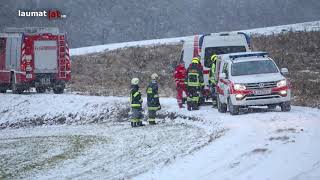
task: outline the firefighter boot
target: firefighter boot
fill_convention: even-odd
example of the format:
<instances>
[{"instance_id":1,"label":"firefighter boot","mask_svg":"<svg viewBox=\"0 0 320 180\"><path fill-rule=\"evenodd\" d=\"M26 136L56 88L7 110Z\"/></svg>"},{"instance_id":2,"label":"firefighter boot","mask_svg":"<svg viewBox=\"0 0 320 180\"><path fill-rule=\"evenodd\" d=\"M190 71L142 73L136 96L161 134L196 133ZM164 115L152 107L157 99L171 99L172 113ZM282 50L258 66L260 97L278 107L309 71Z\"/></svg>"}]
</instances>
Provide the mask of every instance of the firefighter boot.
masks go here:
<instances>
[{"instance_id":1,"label":"firefighter boot","mask_svg":"<svg viewBox=\"0 0 320 180\"><path fill-rule=\"evenodd\" d=\"M143 126L145 125L141 122L143 121L139 121L138 123L137 121L137 126Z\"/></svg>"},{"instance_id":2,"label":"firefighter boot","mask_svg":"<svg viewBox=\"0 0 320 180\"><path fill-rule=\"evenodd\" d=\"M182 103L179 103L179 108L184 108L184 107Z\"/></svg>"},{"instance_id":3,"label":"firefighter boot","mask_svg":"<svg viewBox=\"0 0 320 180\"><path fill-rule=\"evenodd\" d=\"M131 122L131 126L133 127L137 127L137 123L135 122Z\"/></svg>"},{"instance_id":4,"label":"firefighter boot","mask_svg":"<svg viewBox=\"0 0 320 180\"><path fill-rule=\"evenodd\" d=\"M192 110L191 105L189 103L187 106L187 110L190 111Z\"/></svg>"},{"instance_id":5,"label":"firefighter boot","mask_svg":"<svg viewBox=\"0 0 320 180\"><path fill-rule=\"evenodd\" d=\"M154 119L150 120L149 119L149 124L152 125L156 125L157 124Z\"/></svg>"}]
</instances>

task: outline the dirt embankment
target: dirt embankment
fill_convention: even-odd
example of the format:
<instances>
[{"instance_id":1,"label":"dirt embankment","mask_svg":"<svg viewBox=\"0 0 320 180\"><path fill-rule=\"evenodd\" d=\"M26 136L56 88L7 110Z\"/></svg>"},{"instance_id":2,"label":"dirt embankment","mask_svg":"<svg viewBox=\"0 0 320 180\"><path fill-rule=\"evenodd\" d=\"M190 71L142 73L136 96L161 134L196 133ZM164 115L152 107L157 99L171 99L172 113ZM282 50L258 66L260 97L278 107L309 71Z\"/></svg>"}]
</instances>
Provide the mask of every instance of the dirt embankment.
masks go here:
<instances>
[{"instance_id":1,"label":"dirt embankment","mask_svg":"<svg viewBox=\"0 0 320 180\"><path fill-rule=\"evenodd\" d=\"M87 93L93 95L106 95L119 96L128 95L130 86L130 82L133 77L138 77L140 80L143 93L148 82L149 84L151 73L157 73L160 77L160 88L161 86L160 94L167 96L174 96L174 83L172 76L175 67L179 58L181 50L181 45L158 45L160 46L144 47L133 47L95 54L78 56L74 56L72 64L73 68L73 77L69 87L70 87L72 91L78 91Z\"/></svg>"},{"instance_id":2,"label":"dirt embankment","mask_svg":"<svg viewBox=\"0 0 320 180\"><path fill-rule=\"evenodd\" d=\"M266 36L253 37L253 48L256 50L261 50L269 52L271 57L274 58L279 67L287 67L289 70L289 77L293 87L293 103L296 105L309 106L316 107L320 107L320 38L320 32L290 32L278 35Z\"/></svg>"},{"instance_id":3,"label":"dirt embankment","mask_svg":"<svg viewBox=\"0 0 320 180\"><path fill-rule=\"evenodd\" d=\"M128 95L131 78L138 77L142 82L141 86L144 91L152 73L158 73L160 77L160 94L167 96L175 96L175 89L172 75L176 64L179 59L182 46L180 45L158 45L150 47L133 47L93 54L73 57L73 78L69 86L71 90L93 95L108 95L119 96ZM307 106L320 107L320 93L319 89L320 85L320 32L289 32L283 34L267 36L258 36L252 38L253 49L265 51L269 52L271 57L274 58L279 67L287 67L290 73L289 77L293 86L293 104Z\"/></svg>"}]
</instances>

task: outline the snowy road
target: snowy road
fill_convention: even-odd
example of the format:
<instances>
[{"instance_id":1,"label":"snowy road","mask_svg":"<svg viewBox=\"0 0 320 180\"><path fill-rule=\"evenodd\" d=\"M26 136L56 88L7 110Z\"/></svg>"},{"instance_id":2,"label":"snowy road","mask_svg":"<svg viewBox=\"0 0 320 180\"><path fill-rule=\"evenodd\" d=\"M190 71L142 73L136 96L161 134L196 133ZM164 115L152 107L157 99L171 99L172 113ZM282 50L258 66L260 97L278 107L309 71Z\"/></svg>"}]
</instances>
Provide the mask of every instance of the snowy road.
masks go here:
<instances>
[{"instance_id":1,"label":"snowy road","mask_svg":"<svg viewBox=\"0 0 320 180\"><path fill-rule=\"evenodd\" d=\"M160 113L160 124L156 126L147 126L140 128L130 128L127 117L128 113L127 98L84 96L75 95L33 94L22 95L0 94L0 135L0 178L53 179L69 178L76 179L117 179L121 178L146 179L270 179L289 179L293 180L306 179L320 179L320 110L316 109L300 107L293 107L292 111L284 113L277 110L270 112L257 108L238 116L218 113L216 109L209 107L202 107L200 111L191 112L177 109L175 99L162 99L162 109Z\"/></svg>"},{"instance_id":2,"label":"snowy road","mask_svg":"<svg viewBox=\"0 0 320 180\"><path fill-rule=\"evenodd\" d=\"M300 180L311 179L316 180L320 179L320 144L319 140L320 136L320 110L301 107L293 107L292 111L287 113L279 112L263 112L266 110L256 109L250 109L254 112L237 116L231 116L228 114L220 114L215 110L213 110L208 107L203 107L202 111L196 112L198 117L202 117L208 121L216 121L221 123L220 125L228 130L224 136L214 141L202 149L163 168L150 171L137 177L136 179L200 179L250 179L254 180L259 179L282 180L286 179L295 180ZM204 117L206 113L210 117Z\"/></svg>"}]
</instances>

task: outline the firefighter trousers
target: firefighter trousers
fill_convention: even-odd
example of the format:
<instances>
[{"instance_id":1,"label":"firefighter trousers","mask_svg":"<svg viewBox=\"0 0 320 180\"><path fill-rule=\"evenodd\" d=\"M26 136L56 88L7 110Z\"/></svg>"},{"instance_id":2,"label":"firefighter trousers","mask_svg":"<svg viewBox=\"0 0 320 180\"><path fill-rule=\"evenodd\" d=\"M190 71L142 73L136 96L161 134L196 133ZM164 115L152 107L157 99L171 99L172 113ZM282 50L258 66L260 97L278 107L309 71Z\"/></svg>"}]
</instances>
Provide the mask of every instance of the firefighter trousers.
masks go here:
<instances>
[{"instance_id":1,"label":"firefighter trousers","mask_svg":"<svg viewBox=\"0 0 320 180\"><path fill-rule=\"evenodd\" d=\"M188 89L188 93L187 104L188 110L198 110L199 108L200 91L200 88L198 87L189 87Z\"/></svg>"},{"instance_id":2,"label":"firefighter trousers","mask_svg":"<svg viewBox=\"0 0 320 180\"><path fill-rule=\"evenodd\" d=\"M142 116L142 109L134 108L132 108L131 122L137 122L135 123L140 122L141 122Z\"/></svg>"},{"instance_id":3,"label":"firefighter trousers","mask_svg":"<svg viewBox=\"0 0 320 180\"><path fill-rule=\"evenodd\" d=\"M156 124L156 120L155 122L156 117L156 113L159 109L158 105L157 107L148 107L148 120L149 124Z\"/></svg>"},{"instance_id":4,"label":"firefighter trousers","mask_svg":"<svg viewBox=\"0 0 320 180\"><path fill-rule=\"evenodd\" d=\"M183 100L183 91L186 95L187 93L185 87L178 87L176 88L177 92L177 97L176 95L177 102L180 108L181 106L182 108Z\"/></svg>"}]
</instances>

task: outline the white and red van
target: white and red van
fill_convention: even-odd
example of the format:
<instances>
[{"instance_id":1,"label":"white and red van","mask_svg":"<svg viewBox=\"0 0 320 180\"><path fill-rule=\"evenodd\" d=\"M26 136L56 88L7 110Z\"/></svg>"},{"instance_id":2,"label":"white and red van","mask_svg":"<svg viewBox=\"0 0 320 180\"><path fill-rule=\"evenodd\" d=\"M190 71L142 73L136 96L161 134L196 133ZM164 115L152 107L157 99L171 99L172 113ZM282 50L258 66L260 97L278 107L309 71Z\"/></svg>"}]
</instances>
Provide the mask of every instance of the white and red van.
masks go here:
<instances>
[{"instance_id":1,"label":"white and red van","mask_svg":"<svg viewBox=\"0 0 320 180\"><path fill-rule=\"evenodd\" d=\"M183 47L180 61L184 61L187 68L191 62L193 57L201 56L200 62L203 66L204 80L206 86L202 95L206 99L210 99L211 95L209 85L209 72L211 68L212 63L210 58L214 54L219 55L238 52L246 52L250 51L250 39L248 35L244 33L240 32L232 32L228 33L215 33L204 35L196 35L192 37L187 38L183 43Z\"/></svg>"}]
</instances>

